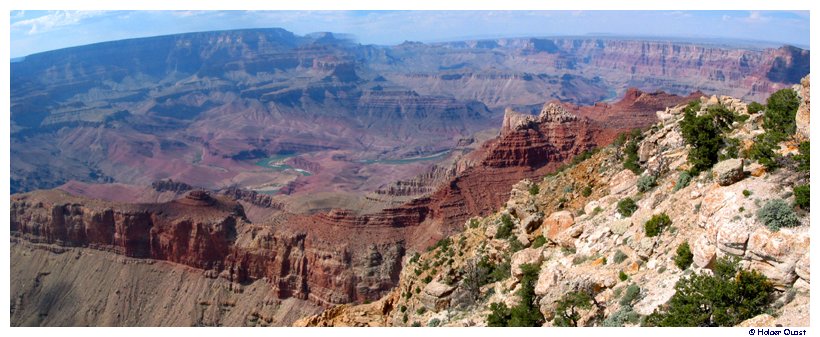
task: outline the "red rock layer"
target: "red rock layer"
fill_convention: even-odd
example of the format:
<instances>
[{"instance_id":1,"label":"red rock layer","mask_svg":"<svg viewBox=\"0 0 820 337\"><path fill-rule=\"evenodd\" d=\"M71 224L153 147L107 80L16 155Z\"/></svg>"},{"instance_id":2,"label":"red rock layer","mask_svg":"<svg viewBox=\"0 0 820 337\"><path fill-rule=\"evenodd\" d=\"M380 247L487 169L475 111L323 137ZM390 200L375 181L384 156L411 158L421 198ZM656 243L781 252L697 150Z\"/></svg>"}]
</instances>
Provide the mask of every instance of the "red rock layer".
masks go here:
<instances>
[{"instance_id":1,"label":"red rock layer","mask_svg":"<svg viewBox=\"0 0 820 337\"><path fill-rule=\"evenodd\" d=\"M404 249L400 242L379 243L376 239L369 242L367 247L348 242L361 243L360 238L343 238L332 243L320 235L309 239L304 232L290 231L285 223L280 231L269 225L255 225L248 223L239 204L222 196L213 197L201 191L172 202L156 204L121 204L76 197L57 190L50 190L13 196L11 206L11 231L13 235L30 241L91 248L109 251L135 258L148 258L178 263L205 270L207 275L242 283L265 278L271 285L271 290L280 298L293 297L312 300L321 304L359 301L378 298L396 282Z\"/></svg>"}]
</instances>

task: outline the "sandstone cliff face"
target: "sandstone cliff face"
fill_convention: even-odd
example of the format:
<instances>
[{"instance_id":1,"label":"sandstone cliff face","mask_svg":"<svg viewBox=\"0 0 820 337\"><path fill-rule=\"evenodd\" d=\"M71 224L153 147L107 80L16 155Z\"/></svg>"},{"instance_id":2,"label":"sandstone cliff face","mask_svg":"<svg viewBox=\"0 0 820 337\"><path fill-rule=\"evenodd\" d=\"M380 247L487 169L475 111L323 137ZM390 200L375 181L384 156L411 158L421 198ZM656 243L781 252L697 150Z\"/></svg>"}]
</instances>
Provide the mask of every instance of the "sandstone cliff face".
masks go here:
<instances>
[{"instance_id":1,"label":"sandstone cliff face","mask_svg":"<svg viewBox=\"0 0 820 337\"><path fill-rule=\"evenodd\" d=\"M162 204L125 204L107 203L72 196L59 191L44 191L15 196L11 208L11 231L14 236L33 242L98 249L133 257L174 262L203 270L207 277L218 277L241 284L263 280L269 284L271 292L281 299L298 298L320 304L341 303L377 298L395 282L404 252L402 243L372 241L369 249L359 249L355 241L330 242L318 236L308 238L304 233L276 230L274 226L249 224L245 218L242 207L236 202L223 197L212 197L201 191L190 192L185 198ZM328 228L336 225L324 223Z\"/></svg>"}]
</instances>

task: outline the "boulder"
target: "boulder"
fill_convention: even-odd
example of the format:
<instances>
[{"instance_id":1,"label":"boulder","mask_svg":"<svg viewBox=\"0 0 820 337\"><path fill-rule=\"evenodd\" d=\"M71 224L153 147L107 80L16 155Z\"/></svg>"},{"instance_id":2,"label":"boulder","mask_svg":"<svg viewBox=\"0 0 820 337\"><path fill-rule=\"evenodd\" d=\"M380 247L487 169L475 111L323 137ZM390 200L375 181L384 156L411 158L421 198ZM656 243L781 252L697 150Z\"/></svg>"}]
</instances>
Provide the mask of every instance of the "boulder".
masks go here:
<instances>
[{"instance_id":1,"label":"boulder","mask_svg":"<svg viewBox=\"0 0 820 337\"><path fill-rule=\"evenodd\" d=\"M743 160L734 158L722 161L718 163L713 167L713 171L717 179L718 184L722 186L727 186L744 179L743 164Z\"/></svg>"},{"instance_id":2,"label":"boulder","mask_svg":"<svg viewBox=\"0 0 820 337\"><path fill-rule=\"evenodd\" d=\"M610 181L610 194L613 195L626 194L630 189L634 188L636 189L637 176L631 171L626 169L618 173L613 176Z\"/></svg>"},{"instance_id":3,"label":"boulder","mask_svg":"<svg viewBox=\"0 0 820 337\"><path fill-rule=\"evenodd\" d=\"M548 238L555 238L559 236L562 232L571 227L574 223L574 219L571 212L567 211L559 211L551 214L548 218L543 221L543 228L544 236Z\"/></svg>"},{"instance_id":4,"label":"boulder","mask_svg":"<svg viewBox=\"0 0 820 337\"><path fill-rule=\"evenodd\" d=\"M808 234L798 234L788 230L781 230L777 232L772 232L765 228L760 227L750 235L746 255L752 262L751 267L758 270L769 278L777 288L783 289L793 284L798 277L795 270L798 260L809 252L809 239Z\"/></svg>"},{"instance_id":5,"label":"boulder","mask_svg":"<svg viewBox=\"0 0 820 337\"><path fill-rule=\"evenodd\" d=\"M693 262L697 267L704 268L709 268L713 263L715 259L716 253L716 248L709 241L705 235L701 235L691 243L691 251L693 255Z\"/></svg>"},{"instance_id":6,"label":"boulder","mask_svg":"<svg viewBox=\"0 0 820 337\"><path fill-rule=\"evenodd\" d=\"M746 320L738 324L737 327L747 327L745 328L754 327L775 327L775 318L768 314L761 314Z\"/></svg>"},{"instance_id":7,"label":"boulder","mask_svg":"<svg viewBox=\"0 0 820 337\"><path fill-rule=\"evenodd\" d=\"M750 232L749 227L741 222L737 221L732 221L718 225L716 238L717 248L723 252L735 256L743 256L745 252Z\"/></svg>"},{"instance_id":8,"label":"boulder","mask_svg":"<svg viewBox=\"0 0 820 337\"><path fill-rule=\"evenodd\" d=\"M449 304L449 295L457 288L434 280L426 285L419 297L422 304L429 310L437 312L447 308Z\"/></svg>"},{"instance_id":9,"label":"boulder","mask_svg":"<svg viewBox=\"0 0 820 337\"><path fill-rule=\"evenodd\" d=\"M520 279L523 275L523 271L521 269L521 265L526 264L532 264L539 265L543 260L543 248L527 248L513 254L511 258L511 274L515 277Z\"/></svg>"},{"instance_id":10,"label":"boulder","mask_svg":"<svg viewBox=\"0 0 820 337\"><path fill-rule=\"evenodd\" d=\"M529 233L540 227L543 222L543 215L540 211L530 215L525 218L521 221L521 225L524 230Z\"/></svg>"},{"instance_id":11,"label":"boulder","mask_svg":"<svg viewBox=\"0 0 820 337\"><path fill-rule=\"evenodd\" d=\"M804 254L797 262L795 266L795 273L802 279L807 282L810 282L810 254Z\"/></svg>"}]
</instances>

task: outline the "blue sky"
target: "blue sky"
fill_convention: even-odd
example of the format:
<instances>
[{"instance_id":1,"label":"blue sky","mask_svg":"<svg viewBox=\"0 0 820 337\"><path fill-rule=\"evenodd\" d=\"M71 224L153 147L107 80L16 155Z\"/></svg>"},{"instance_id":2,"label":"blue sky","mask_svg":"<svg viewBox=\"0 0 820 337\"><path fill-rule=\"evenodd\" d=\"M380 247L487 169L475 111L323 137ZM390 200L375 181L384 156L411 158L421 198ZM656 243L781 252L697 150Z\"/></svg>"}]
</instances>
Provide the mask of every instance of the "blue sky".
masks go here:
<instances>
[{"instance_id":1,"label":"blue sky","mask_svg":"<svg viewBox=\"0 0 820 337\"><path fill-rule=\"evenodd\" d=\"M720 38L767 41L809 47L809 11L803 11L12 11L10 27L11 57L19 57L38 52L104 41L198 31L270 27L280 27L301 35L313 32L327 31L350 34L360 43L389 45L409 41L434 42L472 38L604 34L623 36L644 36L698 38Z\"/></svg>"}]
</instances>

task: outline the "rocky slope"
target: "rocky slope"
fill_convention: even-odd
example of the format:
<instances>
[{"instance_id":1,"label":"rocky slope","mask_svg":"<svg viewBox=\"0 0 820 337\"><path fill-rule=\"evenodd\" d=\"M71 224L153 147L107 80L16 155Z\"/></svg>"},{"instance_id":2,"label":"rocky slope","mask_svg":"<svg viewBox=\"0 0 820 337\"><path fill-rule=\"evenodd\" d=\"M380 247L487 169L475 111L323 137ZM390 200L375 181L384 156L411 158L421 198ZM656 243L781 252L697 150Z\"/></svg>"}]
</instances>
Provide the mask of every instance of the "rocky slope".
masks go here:
<instances>
[{"instance_id":1,"label":"rocky slope","mask_svg":"<svg viewBox=\"0 0 820 337\"><path fill-rule=\"evenodd\" d=\"M748 159L726 159L685 183L679 179L680 172L690 168L687 158L691 146L685 144L680 125L685 105L657 111L659 122L643 134L637 150L638 160L644 171L640 176L624 168L620 147L608 147L589 158L557 173L533 180L523 180L514 186L503 209L486 217L477 217L465 222L462 230L423 253L406 259L397 288L380 300L369 304L338 306L294 323L298 326L487 326L491 303L505 303L509 308L518 304L525 264L537 266L533 295L546 326L554 325L558 303L566 293L581 291L593 297L594 305L577 309L579 326L631 326L667 303L676 292L676 282L695 273L710 273L718 258L737 257L741 266L764 274L775 288L773 303L764 312L741 326L807 326L809 322L810 217L808 211L796 209L796 226L774 230L764 225L758 213L770 200L783 199L790 205L796 200L791 188L807 182L808 174L796 171L797 165L786 160L774 171ZM743 149L753 145L747 141L767 130L762 128L763 112L749 113L745 102L726 96L701 98L700 114L720 105L742 117L732 125L727 137L738 139ZM675 263L678 247L685 242L691 246L692 267L679 268ZM671 222L653 237L645 225L655 215L666 214ZM635 200L635 212L625 216L618 203L627 198ZM532 117L518 116L504 124L507 131L514 125L525 125ZM787 157L797 152L789 140L776 151ZM483 271L483 281L474 282L479 268L491 268ZM656 178L654 186L643 182L650 174Z\"/></svg>"}]
</instances>

